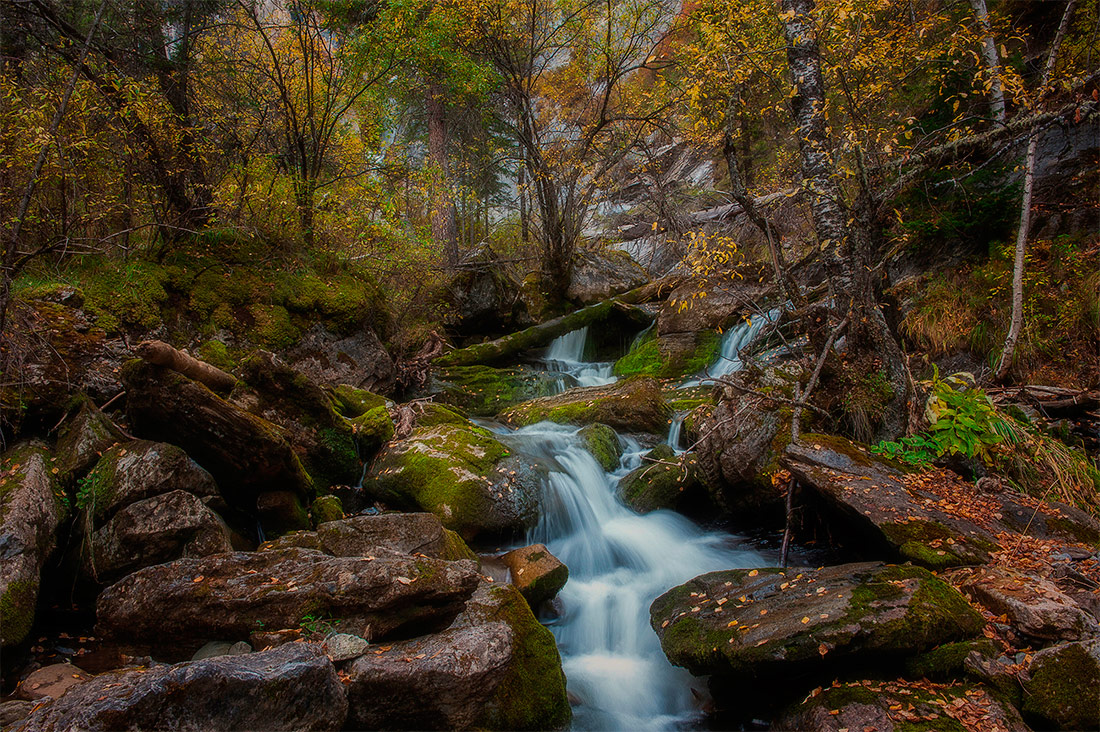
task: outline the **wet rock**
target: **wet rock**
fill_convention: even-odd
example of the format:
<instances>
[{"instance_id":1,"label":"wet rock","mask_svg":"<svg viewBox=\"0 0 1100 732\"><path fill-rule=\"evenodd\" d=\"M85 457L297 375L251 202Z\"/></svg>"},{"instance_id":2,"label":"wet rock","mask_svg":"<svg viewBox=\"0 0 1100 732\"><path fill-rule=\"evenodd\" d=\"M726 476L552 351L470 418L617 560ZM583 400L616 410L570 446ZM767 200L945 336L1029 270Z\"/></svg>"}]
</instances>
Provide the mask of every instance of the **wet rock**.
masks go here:
<instances>
[{"instance_id":1,"label":"wet rock","mask_svg":"<svg viewBox=\"0 0 1100 732\"><path fill-rule=\"evenodd\" d=\"M32 701L36 701L44 698L57 699L74 687L94 677L70 663L58 663L42 667L32 672L19 684L16 693L20 698Z\"/></svg>"},{"instance_id":2,"label":"wet rock","mask_svg":"<svg viewBox=\"0 0 1100 732\"><path fill-rule=\"evenodd\" d=\"M392 403L387 399L366 389L355 388L346 384L338 384L327 389L338 412L345 417L353 419L373 410L379 407L384 407Z\"/></svg>"},{"instance_id":3,"label":"wet rock","mask_svg":"<svg viewBox=\"0 0 1100 732\"><path fill-rule=\"evenodd\" d=\"M190 661L197 661L220 656L231 656L247 654L252 652L252 646L248 643L241 641L234 642L218 641L211 641L202 646L192 657Z\"/></svg>"},{"instance_id":4,"label":"wet rock","mask_svg":"<svg viewBox=\"0 0 1100 732\"><path fill-rule=\"evenodd\" d=\"M491 416L510 406L535 398L554 394L559 381L554 375L524 367L498 368L482 365L468 365L433 370L430 390L439 401L455 406L474 416Z\"/></svg>"},{"instance_id":5,"label":"wet rock","mask_svg":"<svg viewBox=\"0 0 1100 732\"><path fill-rule=\"evenodd\" d=\"M1024 713L1038 721L1043 728L1053 727L1066 730L1090 730L1100 728L1100 706L1097 702L1096 691L1100 686L1100 638L1061 645L1042 650L1035 655L1028 670L1029 678L1024 684Z\"/></svg>"},{"instance_id":6,"label":"wet rock","mask_svg":"<svg viewBox=\"0 0 1100 732\"><path fill-rule=\"evenodd\" d=\"M336 484L355 484L362 472L359 445L353 425L337 411L332 398L319 386L302 373L295 370L269 352L258 351L242 361L239 370L241 380L230 396L231 402L279 427L317 486L321 488Z\"/></svg>"},{"instance_id":7,"label":"wet rock","mask_svg":"<svg viewBox=\"0 0 1100 732\"><path fill-rule=\"evenodd\" d=\"M642 465L622 478L617 487L618 494L625 504L642 514L661 509L683 509L687 504L697 502L700 498L701 486L697 479L697 460L694 453L679 455L668 445L659 445L644 456Z\"/></svg>"},{"instance_id":8,"label":"wet rock","mask_svg":"<svg viewBox=\"0 0 1100 732\"><path fill-rule=\"evenodd\" d=\"M26 732L50 732L77 729L93 732L122 729L194 730L237 729L294 730L339 730L348 712L345 691L328 657L316 645L295 643L262 653L211 658L200 661L107 673L77 687L57 701L37 709L17 728Z\"/></svg>"},{"instance_id":9,"label":"wet rock","mask_svg":"<svg viewBox=\"0 0 1100 732\"><path fill-rule=\"evenodd\" d=\"M417 427L408 438L389 442L375 460L363 485L375 498L389 504L413 510L429 511L437 516L445 527L455 531L467 541L480 534L503 535L522 533L537 521L540 489L539 468L531 461L514 456L486 430L465 425L439 424L429 427Z\"/></svg>"},{"instance_id":10,"label":"wet rock","mask_svg":"<svg viewBox=\"0 0 1100 732\"><path fill-rule=\"evenodd\" d=\"M64 485L68 485L77 479L83 477L99 460L101 455L116 444L127 440L121 430L88 399L84 399L78 412L64 426L56 447L58 474L58 480Z\"/></svg>"},{"instance_id":11,"label":"wet rock","mask_svg":"<svg viewBox=\"0 0 1100 732\"><path fill-rule=\"evenodd\" d=\"M349 725L356 729L468 729L479 725L483 710L507 673L510 664L519 662L513 656L513 634L508 623L496 622L448 630L421 638L388 645L359 657L348 667Z\"/></svg>"},{"instance_id":12,"label":"wet rock","mask_svg":"<svg viewBox=\"0 0 1100 732\"><path fill-rule=\"evenodd\" d=\"M314 500L310 507L310 514L313 525L317 526L323 523L340 520L345 516L340 498L334 495L323 495Z\"/></svg>"},{"instance_id":13,"label":"wet rock","mask_svg":"<svg viewBox=\"0 0 1100 732\"><path fill-rule=\"evenodd\" d=\"M178 445L214 476L224 496L231 504L250 511L254 509L257 496L264 492L284 490L304 497L312 491L312 481L303 469L297 456L276 426L219 397L205 387L174 372L134 360L124 368L123 378L128 390L127 408L136 434Z\"/></svg>"},{"instance_id":14,"label":"wet rock","mask_svg":"<svg viewBox=\"0 0 1100 732\"><path fill-rule=\"evenodd\" d=\"M961 676L966 668L966 660L973 654L985 658L997 656L996 647L989 639L979 639L947 643L925 652L915 655L905 660L904 666L907 676L913 678L949 679Z\"/></svg>"},{"instance_id":15,"label":"wet rock","mask_svg":"<svg viewBox=\"0 0 1100 732\"><path fill-rule=\"evenodd\" d=\"M97 619L102 633L138 644L163 647L170 643L193 650L209 640L246 639L255 629L268 631L297 628L306 616L333 618L333 625L372 640L399 631L408 633L444 626L454 618L478 583L477 566L468 561L451 562L392 553L376 557L334 557L307 549L287 549L254 553L237 552L196 559L182 559L137 571L104 591L97 600Z\"/></svg>"},{"instance_id":16,"label":"wet rock","mask_svg":"<svg viewBox=\"0 0 1100 732\"><path fill-rule=\"evenodd\" d=\"M315 549L334 556L366 556L387 551L411 555L417 554L438 559L450 560L469 559L477 562L477 557L455 533L444 528L438 517L427 512L409 513L393 512L375 515L362 515L324 523L314 532L295 532L263 545L260 549L299 547Z\"/></svg>"},{"instance_id":17,"label":"wet rock","mask_svg":"<svg viewBox=\"0 0 1100 732\"><path fill-rule=\"evenodd\" d=\"M822 690L786 712L772 726L772 730L796 730L802 732L838 732L842 730L886 732L902 732L913 729L944 730L979 729L1002 732L1027 732L1028 728L1013 707L1002 703L982 687L955 685L943 687L914 686L899 682L864 682L844 684Z\"/></svg>"},{"instance_id":18,"label":"wet rock","mask_svg":"<svg viewBox=\"0 0 1100 732\"><path fill-rule=\"evenodd\" d=\"M200 497L211 497L219 495L217 486L212 476L176 445L139 440L119 444L105 452L90 473L81 481L78 502L82 507L82 517L86 525L92 528L100 526L121 509L139 501L177 491L184 492Z\"/></svg>"},{"instance_id":19,"label":"wet rock","mask_svg":"<svg viewBox=\"0 0 1100 732\"><path fill-rule=\"evenodd\" d=\"M11 728L19 722L26 718L35 708L38 705L34 702L23 700L14 699L0 703L0 727L6 730Z\"/></svg>"},{"instance_id":20,"label":"wet rock","mask_svg":"<svg viewBox=\"0 0 1100 732\"><path fill-rule=\"evenodd\" d=\"M535 544L505 553L501 559L510 571L512 582L525 598L532 609L536 609L542 602L552 599L566 583L569 573L568 568L559 560L542 544Z\"/></svg>"},{"instance_id":21,"label":"wet rock","mask_svg":"<svg viewBox=\"0 0 1100 732\"><path fill-rule=\"evenodd\" d=\"M33 623L43 565L56 547L56 534L58 527L68 514L68 502L53 481L50 454L42 444L24 443L6 451L0 461L0 646L6 647L16 645L25 639Z\"/></svg>"},{"instance_id":22,"label":"wet rock","mask_svg":"<svg viewBox=\"0 0 1100 732\"><path fill-rule=\"evenodd\" d=\"M862 563L835 566L817 570L728 570L705 574L660 596L651 606L651 622L670 661L698 675L716 674L734 683L744 680L828 674L851 662L892 669L898 660L942 644L975 636L985 623L959 592L920 567Z\"/></svg>"},{"instance_id":23,"label":"wet rock","mask_svg":"<svg viewBox=\"0 0 1100 732\"><path fill-rule=\"evenodd\" d=\"M962 584L962 590L997 616L1006 616L1009 624L1020 634L1040 641L1079 640L1100 635L1100 626L1095 618L1081 609L1075 601L1061 591L1051 582L1001 567L985 567L975 571L971 577Z\"/></svg>"},{"instance_id":24,"label":"wet rock","mask_svg":"<svg viewBox=\"0 0 1100 732\"><path fill-rule=\"evenodd\" d=\"M368 641L358 636L345 633L332 633L320 645L327 655L336 663L358 657L366 651L369 645Z\"/></svg>"},{"instance_id":25,"label":"wet rock","mask_svg":"<svg viewBox=\"0 0 1100 732\"><path fill-rule=\"evenodd\" d=\"M580 252L576 258L569 286L565 296L571 301L587 305L601 301L644 285L650 280L646 271L639 265L625 251L609 250Z\"/></svg>"},{"instance_id":26,"label":"wet rock","mask_svg":"<svg viewBox=\"0 0 1100 732\"><path fill-rule=\"evenodd\" d=\"M716 330L710 330L659 337L654 328L633 341L627 353L613 364L613 373L619 377L647 376L664 379L674 379L699 373L713 363L720 352L721 337Z\"/></svg>"},{"instance_id":27,"label":"wet rock","mask_svg":"<svg viewBox=\"0 0 1100 732\"><path fill-rule=\"evenodd\" d=\"M394 362L374 331L369 328L359 328L351 335L344 337L331 333L319 325L314 325L287 354L287 359L293 368L317 383L334 386L340 384L380 393L389 393L394 385L396 374Z\"/></svg>"},{"instance_id":28,"label":"wet rock","mask_svg":"<svg viewBox=\"0 0 1100 732\"><path fill-rule=\"evenodd\" d=\"M587 451L595 457L600 466L606 471L611 471L618 467L623 450L621 442L616 432L605 424L589 424L581 429L578 435Z\"/></svg>"},{"instance_id":29,"label":"wet rock","mask_svg":"<svg viewBox=\"0 0 1100 732\"><path fill-rule=\"evenodd\" d=\"M477 728L507 730L532 730L561 729L568 726L571 715L560 658L553 635L537 621L525 599L513 585L482 582L467 603L464 611L451 626L452 630L482 627L497 623L505 623L511 631L511 643L508 650L509 660L494 691L484 704L476 724Z\"/></svg>"},{"instance_id":30,"label":"wet rock","mask_svg":"<svg viewBox=\"0 0 1100 732\"><path fill-rule=\"evenodd\" d=\"M665 432L670 414L659 385L654 379L638 378L607 385L572 389L560 395L539 398L512 407L498 415L502 421L515 426L523 426L546 420L559 423L576 424L602 423L616 430L629 431L648 431L658 435Z\"/></svg>"},{"instance_id":31,"label":"wet rock","mask_svg":"<svg viewBox=\"0 0 1100 732\"><path fill-rule=\"evenodd\" d=\"M938 473L928 483L897 465L871 455L866 447L839 437L805 433L800 441L788 446L781 461L827 516L846 528L866 546L892 551L902 558L935 570L989 562L989 553L1000 549L996 534L1018 535L1025 530L1030 536L1088 543L1097 533L1097 522L1082 511L1054 503L1039 503L1009 491L994 494L980 493L974 486L948 473ZM932 482L948 484L952 502L932 491ZM953 502L971 506L969 516L946 508Z\"/></svg>"},{"instance_id":32,"label":"wet rock","mask_svg":"<svg viewBox=\"0 0 1100 732\"><path fill-rule=\"evenodd\" d=\"M94 580L106 583L138 569L184 557L199 557L232 551L228 529L218 516L193 495L180 489L169 493L138 501L117 512L101 527L95 529L90 538L91 550L84 559L83 573Z\"/></svg>"}]
</instances>

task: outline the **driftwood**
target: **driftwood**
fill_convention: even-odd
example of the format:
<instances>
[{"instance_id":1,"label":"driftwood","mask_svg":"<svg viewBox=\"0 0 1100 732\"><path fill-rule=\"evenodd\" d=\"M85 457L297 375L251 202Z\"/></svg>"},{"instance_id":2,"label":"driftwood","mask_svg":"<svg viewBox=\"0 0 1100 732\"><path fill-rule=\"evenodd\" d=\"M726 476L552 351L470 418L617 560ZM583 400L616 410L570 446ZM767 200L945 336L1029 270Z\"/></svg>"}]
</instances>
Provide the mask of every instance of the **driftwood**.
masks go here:
<instances>
[{"instance_id":1,"label":"driftwood","mask_svg":"<svg viewBox=\"0 0 1100 732\"><path fill-rule=\"evenodd\" d=\"M999 403L1008 403L1025 404L1039 409L1045 416L1054 418L1069 417L1086 413L1100 406L1100 390L1078 390L1038 385L1027 385L1016 387L990 388L986 391Z\"/></svg>"},{"instance_id":2,"label":"driftwood","mask_svg":"<svg viewBox=\"0 0 1100 732\"><path fill-rule=\"evenodd\" d=\"M141 342L135 349L136 355L151 364L168 368L204 385L216 392L225 392L231 390L238 380L231 374L176 349L170 345L158 340Z\"/></svg>"}]
</instances>

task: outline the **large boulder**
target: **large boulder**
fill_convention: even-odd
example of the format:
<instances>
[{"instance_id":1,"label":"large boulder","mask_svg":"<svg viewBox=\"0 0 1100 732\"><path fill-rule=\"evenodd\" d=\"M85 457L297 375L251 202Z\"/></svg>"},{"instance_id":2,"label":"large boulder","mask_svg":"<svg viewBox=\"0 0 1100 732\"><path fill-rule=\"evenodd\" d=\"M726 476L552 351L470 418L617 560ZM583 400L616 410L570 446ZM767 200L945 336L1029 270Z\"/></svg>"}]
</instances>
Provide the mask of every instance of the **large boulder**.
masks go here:
<instances>
[{"instance_id":1,"label":"large boulder","mask_svg":"<svg viewBox=\"0 0 1100 732\"><path fill-rule=\"evenodd\" d=\"M551 395L557 390L558 380L555 376L546 372L523 367L497 368L484 365L471 365L436 369L432 373L431 390L439 401L462 409L467 413L477 416L491 416L508 407L537 397Z\"/></svg>"},{"instance_id":2,"label":"large boulder","mask_svg":"<svg viewBox=\"0 0 1100 732\"><path fill-rule=\"evenodd\" d=\"M745 681L815 675L827 675L851 663L882 664L889 670L901 659L951 641L978 635L985 623L959 592L921 567L860 563L810 570L781 569L731 570L706 573L661 595L651 606L651 622L670 661L698 675L714 674L736 684Z\"/></svg>"},{"instance_id":3,"label":"large boulder","mask_svg":"<svg viewBox=\"0 0 1100 732\"><path fill-rule=\"evenodd\" d=\"M712 364L720 353L721 337L717 330L707 330L675 336L659 337L655 329L650 329L634 339L628 351L613 364L613 373L619 377L647 376L664 379L673 379L699 373Z\"/></svg>"},{"instance_id":4,"label":"large boulder","mask_svg":"<svg viewBox=\"0 0 1100 732\"><path fill-rule=\"evenodd\" d=\"M68 514L68 502L53 480L50 454L44 446L34 443L26 443L9 449L0 460L0 647L17 645L25 639L33 623L43 565L56 547L58 527Z\"/></svg>"},{"instance_id":5,"label":"large boulder","mask_svg":"<svg viewBox=\"0 0 1100 732\"><path fill-rule=\"evenodd\" d=\"M605 471L612 471L619 466L623 452L623 446L617 433L607 425L597 423L587 425L577 433L583 446L596 460Z\"/></svg>"},{"instance_id":6,"label":"large boulder","mask_svg":"<svg viewBox=\"0 0 1100 732\"><path fill-rule=\"evenodd\" d=\"M642 465L629 473L620 480L616 490L621 500L636 511L644 514L655 510L666 509L682 510L691 505L697 505L701 499L702 488L697 477L697 459L694 453L676 454L672 447L662 444L652 450L644 456Z\"/></svg>"},{"instance_id":7,"label":"large boulder","mask_svg":"<svg viewBox=\"0 0 1100 732\"><path fill-rule=\"evenodd\" d=\"M58 732L77 729L93 732L125 729L190 730L340 730L344 724L348 705L344 688L329 658L315 644L293 643L260 653L210 658L194 662L130 669L103 674L78 686L54 702L39 707L15 729L31 732Z\"/></svg>"},{"instance_id":8,"label":"large boulder","mask_svg":"<svg viewBox=\"0 0 1100 732\"><path fill-rule=\"evenodd\" d=\"M567 299L585 305L599 302L644 285L650 280L645 270L625 251L608 249L600 251L579 252L576 258L569 286L566 292Z\"/></svg>"},{"instance_id":9,"label":"large boulder","mask_svg":"<svg viewBox=\"0 0 1100 732\"><path fill-rule=\"evenodd\" d=\"M118 511L103 525L92 532L87 543L90 548L84 556L83 573L99 582L107 583L138 569L184 557L199 557L232 551L228 529L219 517L193 494L182 490L174 491L135 502Z\"/></svg>"},{"instance_id":10,"label":"large boulder","mask_svg":"<svg viewBox=\"0 0 1100 732\"><path fill-rule=\"evenodd\" d=\"M991 552L1001 550L1000 540L1007 535L1011 544L1025 533L1033 537L1056 539L1063 542L1092 544L1100 540L1100 529L1095 519L1074 508L1054 503L1040 502L1012 492L984 493L948 471L917 473L871 455L867 448L839 437L805 433L799 441L788 446L780 463L794 475L815 506L835 522L846 527L854 545L860 544L877 552L886 551L934 570L989 562Z\"/></svg>"},{"instance_id":11,"label":"large boulder","mask_svg":"<svg viewBox=\"0 0 1100 732\"><path fill-rule=\"evenodd\" d=\"M334 386L340 384L381 393L388 393L394 388L396 369L393 360L373 330L369 328L360 328L348 336L340 336L332 333L318 324L310 328L287 354L287 360L294 368L316 383Z\"/></svg>"},{"instance_id":12,"label":"large boulder","mask_svg":"<svg viewBox=\"0 0 1100 732\"><path fill-rule=\"evenodd\" d=\"M666 431L670 413L657 380L648 378L637 378L608 385L572 389L560 395L539 398L511 407L500 414L498 419L515 426L523 426L546 420L559 423L578 424L602 423L620 431L645 431L660 435Z\"/></svg>"},{"instance_id":13,"label":"large boulder","mask_svg":"<svg viewBox=\"0 0 1100 732\"><path fill-rule=\"evenodd\" d=\"M556 557L541 543L510 551L502 556L501 560L508 569L512 583L522 594L532 609L537 609L542 602L553 599L566 583L569 575L568 567Z\"/></svg>"},{"instance_id":14,"label":"large boulder","mask_svg":"<svg viewBox=\"0 0 1100 732\"><path fill-rule=\"evenodd\" d=\"M148 438L172 443L181 447L214 477L227 501L247 511L255 511L259 495L270 491L286 492L300 499L307 498L313 489L312 481L301 465L298 457L278 427L216 395L206 387L175 372L139 361L131 361L124 369L123 378L127 388L127 408L135 433Z\"/></svg>"},{"instance_id":15,"label":"large boulder","mask_svg":"<svg viewBox=\"0 0 1100 732\"><path fill-rule=\"evenodd\" d=\"M399 631L408 633L446 626L460 611L479 580L475 563L467 561L451 562L391 553L362 557L333 557L311 550L294 548L254 553L235 552L198 559L183 559L142 569L106 589L96 601L100 632L138 645L173 646L191 651L212 640L246 640L251 632L298 628L306 616L332 618L335 627L371 640Z\"/></svg>"},{"instance_id":16,"label":"large boulder","mask_svg":"<svg viewBox=\"0 0 1100 732\"><path fill-rule=\"evenodd\" d=\"M326 522L313 532L294 532L262 546L264 550L285 548L295 546L319 550L333 556L366 556L383 551L422 555L432 558L448 560L470 559L477 562L477 557L456 533L444 528L438 516L426 512L404 513L393 512L374 515L363 515Z\"/></svg>"},{"instance_id":17,"label":"large boulder","mask_svg":"<svg viewBox=\"0 0 1100 732\"><path fill-rule=\"evenodd\" d=\"M1071 598L1059 590L1055 584L1047 580L1002 567L983 567L974 571L972 575L962 583L962 590L974 600L992 612L994 616L1004 616L1008 623L1022 636L1040 641L1079 640L1100 635L1100 626L1095 618L1084 610Z\"/></svg>"},{"instance_id":18,"label":"large boulder","mask_svg":"<svg viewBox=\"0 0 1100 732\"><path fill-rule=\"evenodd\" d=\"M1093 730L1100 728L1100 705L1097 701L1096 691L1100 688L1100 638L1087 641L1060 645L1039 651L1032 660L1024 686L1023 712L1038 723L1038 729Z\"/></svg>"},{"instance_id":19,"label":"large boulder","mask_svg":"<svg viewBox=\"0 0 1100 732\"><path fill-rule=\"evenodd\" d=\"M840 732L844 730L886 732L904 732L908 730L998 730L1002 732L1029 732L1015 708L1000 701L995 694L980 686L912 684L901 681L865 681L858 683L839 684L818 691L788 710L772 724L771 729L804 732Z\"/></svg>"},{"instance_id":20,"label":"large boulder","mask_svg":"<svg viewBox=\"0 0 1100 732\"><path fill-rule=\"evenodd\" d=\"M522 296L522 284L506 272L495 253L487 246L481 246L468 254L445 287L444 298L451 307L454 321L451 327L461 335L482 335L508 332L529 324L531 320Z\"/></svg>"},{"instance_id":21,"label":"large boulder","mask_svg":"<svg viewBox=\"0 0 1100 732\"><path fill-rule=\"evenodd\" d=\"M241 379L229 399L232 403L282 428L283 435L295 450L303 466L320 489L336 484L345 485L356 483L362 472L361 450L353 423L339 413L331 396L302 373L295 370L267 351L258 351L242 361L239 367Z\"/></svg>"},{"instance_id":22,"label":"large boulder","mask_svg":"<svg viewBox=\"0 0 1100 732\"><path fill-rule=\"evenodd\" d=\"M218 487L210 473L203 469L180 448L171 444L139 440L119 444L106 451L89 473L80 481L77 499L85 526L88 530L94 530L123 508L136 502L175 491L185 492L201 498L219 496Z\"/></svg>"},{"instance_id":23,"label":"large boulder","mask_svg":"<svg viewBox=\"0 0 1100 732\"><path fill-rule=\"evenodd\" d=\"M417 427L406 439L388 442L373 463L363 487L378 499L407 509L428 511L438 516L444 526L455 531L468 540L480 534L505 535L521 533L537 522L540 487L539 468L529 460L515 456L486 430L469 424L442 423Z\"/></svg>"}]
</instances>

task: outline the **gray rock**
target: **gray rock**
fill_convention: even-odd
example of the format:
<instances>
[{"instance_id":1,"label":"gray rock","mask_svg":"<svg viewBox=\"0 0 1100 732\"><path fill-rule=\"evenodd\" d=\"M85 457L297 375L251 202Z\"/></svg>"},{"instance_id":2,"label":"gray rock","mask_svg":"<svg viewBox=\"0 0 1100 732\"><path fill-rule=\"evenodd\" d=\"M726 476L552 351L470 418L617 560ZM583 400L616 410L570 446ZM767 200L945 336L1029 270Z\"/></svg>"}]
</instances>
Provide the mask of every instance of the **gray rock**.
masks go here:
<instances>
[{"instance_id":1,"label":"gray rock","mask_svg":"<svg viewBox=\"0 0 1100 732\"><path fill-rule=\"evenodd\" d=\"M433 514L424 512L393 512L373 515L361 515L324 523L314 532L293 532L261 546L261 550L297 547L315 549L334 556L353 557L364 557L383 552L396 552L409 555L418 554L437 559L452 560L469 559L477 562L477 557L456 533L444 528L439 518Z\"/></svg>"},{"instance_id":2,"label":"gray rock","mask_svg":"<svg viewBox=\"0 0 1100 732\"><path fill-rule=\"evenodd\" d=\"M52 479L50 454L44 446L34 443L25 443L8 450L0 461L0 646L6 647L16 645L25 639L33 623L42 567L56 545L56 530L68 513L67 503Z\"/></svg>"},{"instance_id":3,"label":"gray rock","mask_svg":"<svg viewBox=\"0 0 1100 732\"><path fill-rule=\"evenodd\" d=\"M483 245L466 255L455 275L446 285L445 296L450 304L456 321L452 327L462 335L481 334L495 334L513 331L530 324L530 317L521 295L522 286L516 279L507 273L490 247Z\"/></svg>"},{"instance_id":4,"label":"gray rock","mask_svg":"<svg viewBox=\"0 0 1100 732\"><path fill-rule=\"evenodd\" d=\"M238 656L223 656L192 662L107 673L77 687L58 700L35 711L17 728L26 732L51 732L78 729L90 732L124 729L192 730L258 729L269 730L339 730L348 712L345 691L328 657L315 644L293 643L270 651Z\"/></svg>"},{"instance_id":5,"label":"gray rock","mask_svg":"<svg viewBox=\"0 0 1100 732\"><path fill-rule=\"evenodd\" d=\"M220 656L230 656L247 654L252 652L252 648L250 644L242 641L233 642L221 641L212 641L207 643L203 646L192 656L191 661L197 661Z\"/></svg>"},{"instance_id":6,"label":"gray rock","mask_svg":"<svg viewBox=\"0 0 1100 732\"><path fill-rule=\"evenodd\" d=\"M96 602L100 632L132 643L164 646L167 638L190 652L210 640L248 639L250 632L297 628L306 616L333 618L332 624L372 640L394 632L424 631L449 624L478 583L477 565L467 561L452 562L387 553L374 558L333 557L307 549L285 549L253 553L235 552L198 559L181 559L140 570L103 591Z\"/></svg>"},{"instance_id":7,"label":"gray rock","mask_svg":"<svg viewBox=\"0 0 1100 732\"><path fill-rule=\"evenodd\" d=\"M324 650L334 663L343 661L358 657L366 651L369 645L368 641L358 636L345 633L334 633L325 638L321 645Z\"/></svg>"},{"instance_id":8,"label":"gray rock","mask_svg":"<svg viewBox=\"0 0 1100 732\"><path fill-rule=\"evenodd\" d=\"M90 539L91 552L85 556L83 570L86 576L105 583L141 568L183 557L198 557L232 551L228 529L218 516L193 494L180 490L134 502L120 510L104 525L94 531Z\"/></svg>"},{"instance_id":9,"label":"gray rock","mask_svg":"<svg viewBox=\"0 0 1100 732\"><path fill-rule=\"evenodd\" d=\"M627 252L619 250L580 252L576 258L570 283L565 295L571 301L587 305L606 300L611 297L644 285L650 280L644 268L635 262Z\"/></svg>"},{"instance_id":10,"label":"gray rock","mask_svg":"<svg viewBox=\"0 0 1100 732\"><path fill-rule=\"evenodd\" d=\"M1100 634L1100 626L1094 618L1079 607L1077 603L1049 581L1000 567L985 567L977 570L962 586L962 590L997 616L1007 616L1009 624L1020 634L1039 640L1080 640Z\"/></svg>"},{"instance_id":11,"label":"gray rock","mask_svg":"<svg viewBox=\"0 0 1100 732\"><path fill-rule=\"evenodd\" d=\"M387 393L393 388L396 374L394 362L373 330L369 328L357 329L354 334L344 337L331 333L318 324L305 333L296 346L287 353L287 360L292 366L316 383L335 386L343 384L380 393Z\"/></svg>"},{"instance_id":12,"label":"gray rock","mask_svg":"<svg viewBox=\"0 0 1100 732\"><path fill-rule=\"evenodd\" d=\"M95 466L102 454L118 443L126 440L120 429L89 400L85 398L79 411L64 427L56 445L58 480L67 485L84 475Z\"/></svg>"},{"instance_id":13,"label":"gray rock","mask_svg":"<svg viewBox=\"0 0 1100 732\"><path fill-rule=\"evenodd\" d=\"M898 660L951 641L967 639L979 634L985 622L960 593L921 567L860 563L815 569L737 569L704 574L659 596L651 605L651 622L670 661L698 675L717 674L731 683L811 674L828 674L851 663L893 669Z\"/></svg>"},{"instance_id":14,"label":"gray rock","mask_svg":"<svg viewBox=\"0 0 1100 732\"><path fill-rule=\"evenodd\" d=\"M0 727L6 730L11 728L16 724L26 718L36 706L35 702L24 700L14 699L0 703Z\"/></svg>"}]
</instances>

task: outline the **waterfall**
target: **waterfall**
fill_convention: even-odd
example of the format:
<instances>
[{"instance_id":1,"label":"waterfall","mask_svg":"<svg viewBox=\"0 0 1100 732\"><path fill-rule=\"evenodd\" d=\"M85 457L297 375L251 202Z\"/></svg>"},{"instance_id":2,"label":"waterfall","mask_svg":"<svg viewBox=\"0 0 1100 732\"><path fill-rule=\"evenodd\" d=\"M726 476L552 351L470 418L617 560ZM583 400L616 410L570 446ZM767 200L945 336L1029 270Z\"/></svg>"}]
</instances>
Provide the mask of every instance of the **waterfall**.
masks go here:
<instances>
[{"instance_id":1,"label":"waterfall","mask_svg":"<svg viewBox=\"0 0 1100 732\"><path fill-rule=\"evenodd\" d=\"M680 447L680 440L683 422L689 412L676 412L672 418L666 443L678 453L683 451Z\"/></svg>"},{"instance_id":2,"label":"waterfall","mask_svg":"<svg viewBox=\"0 0 1100 732\"><path fill-rule=\"evenodd\" d=\"M753 317L726 330L722 338L718 357L707 369L705 376L713 377L721 377L741 370L744 365L739 356L740 351L754 340L765 326L775 322L782 312L782 308L774 308L766 313ZM702 375L684 382L681 387L699 386L702 382Z\"/></svg>"},{"instance_id":3,"label":"waterfall","mask_svg":"<svg viewBox=\"0 0 1100 732\"><path fill-rule=\"evenodd\" d=\"M668 510L638 515L617 500L615 486L626 473L639 466L645 450L631 436L620 437L627 448L617 471L605 472L579 442L578 428L544 422L511 432L498 427L499 438L516 452L540 457L553 467L544 487L541 519L527 539L542 543L569 567L569 580L559 595L562 615L549 625L557 640L570 693L574 699L574 728L587 730L668 729L679 727L699 717L697 698L706 696L705 685L683 670L669 664L649 623L649 605L659 594L700 574L720 569L764 565L756 553L734 548L735 538L725 533L703 531L686 518Z\"/></svg>"},{"instance_id":4,"label":"waterfall","mask_svg":"<svg viewBox=\"0 0 1100 732\"><path fill-rule=\"evenodd\" d=\"M588 327L586 326L558 337L551 343L543 360L550 371L564 374L558 380L558 392L564 391L569 386L593 386L613 383L617 379L612 374L612 362L587 362L583 361L588 334Z\"/></svg>"}]
</instances>

